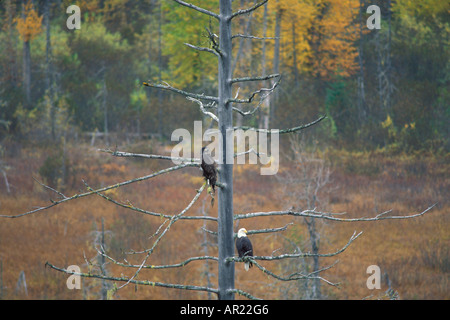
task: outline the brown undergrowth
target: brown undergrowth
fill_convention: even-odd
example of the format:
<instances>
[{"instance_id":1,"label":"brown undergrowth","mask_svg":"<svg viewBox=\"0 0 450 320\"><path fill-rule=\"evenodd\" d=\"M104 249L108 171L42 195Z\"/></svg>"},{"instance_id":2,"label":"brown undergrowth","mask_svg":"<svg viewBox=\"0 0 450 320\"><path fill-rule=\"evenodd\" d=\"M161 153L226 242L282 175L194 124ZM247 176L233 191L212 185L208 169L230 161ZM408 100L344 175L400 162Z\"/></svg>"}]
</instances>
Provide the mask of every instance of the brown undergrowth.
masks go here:
<instances>
[{"instance_id":1,"label":"brown undergrowth","mask_svg":"<svg viewBox=\"0 0 450 320\"><path fill-rule=\"evenodd\" d=\"M386 290L390 287L399 299L449 299L449 192L448 158L423 156L352 153L334 150L323 154L332 164L331 191L328 195L327 210L334 212L346 212L345 217L373 216L391 208L395 215L418 213L435 203L436 207L424 216L407 220L350 223L320 222L320 253L332 252L342 247L354 231L363 231L363 235L338 257L321 259L321 267L340 261L332 268L321 275L329 280L340 283L339 289L322 283L323 298L340 299L387 298ZM161 218L133 212L94 195L63 204L44 212L16 219L0 219L1 299L99 299L102 285L99 280L83 279L82 290L68 290L66 284L67 276L45 266L47 261L57 266L79 265L83 272L95 271L86 261L97 262L95 246L103 218L105 227L105 241L107 253L118 260L140 264L143 254L125 254L131 251L140 251L150 247L155 239L151 237L164 220ZM67 195L86 191L82 179L93 188L104 186L145 175L173 164L165 161L120 159L98 152L96 148L84 145L67 147L69 175L58 187ZM180 212L194 196L202 181L199 169L191 168L109 191L108 196L119 201L156 212L175 214ZM38 173L45 161L45 151L26 148L4 160L10 168L7 173L11 189L8 195L4 184L0 183L0 214L18 214L49 203L49 198L56 199L58 195L45 189L31 178L42 179ZM235 166L234 205L235 213L288 209L296 203L287 203L282 194L284 187L282 181L272 176L261 176L256 165ZM243 219L238 225L249 230L278 227L294 222L285 232L277 234L260 234L251 236L257 255L268 255L294 251L287 241L294 241L308 251L308 233L301 219L289 217ZM180 262L189 257L204 255L202 221L177 221L147 262L151 265L156 265ZM216 262L197 261L184 267L165 270L142 270L138 279L183 284L207 285L207 272L214 287L217 282ZM245 273L242 264L236 264L236 287L264 299L289 299L293 284L274 280L255 268ZM114 295L114 299L208 299L207 293L153 287L129 285ZM217 208L210 205L209 196L205 193L187 214L217 216ZM367 276L366 270L369 265L379 265L382 275L382 286L380 290L369 290L366 285ZM106 269L110 276L132 276L136 270L109 264ZM267 261L260 263L272 272L281 273L286 272L285 263ZM208 235L207 255L217 255L215 236ZM281 171L295 170L295 166L284 160L280 165ZM22 283L17 283L22 270L26 280L26 293ZM207 222L205 228L216 232L217 228L214 222ZM297 266L302 263L298 259L287 262Z\"/></svg>"}]
</instances>

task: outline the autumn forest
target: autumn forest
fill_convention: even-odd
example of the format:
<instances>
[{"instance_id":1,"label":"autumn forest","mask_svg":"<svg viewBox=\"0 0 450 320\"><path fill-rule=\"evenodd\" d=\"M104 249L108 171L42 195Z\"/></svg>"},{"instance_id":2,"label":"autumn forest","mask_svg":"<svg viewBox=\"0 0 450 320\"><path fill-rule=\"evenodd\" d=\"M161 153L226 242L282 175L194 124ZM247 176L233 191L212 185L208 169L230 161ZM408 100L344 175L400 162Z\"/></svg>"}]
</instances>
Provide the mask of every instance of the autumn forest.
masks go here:
<instances>
[{"instance_id":1,"label":"autumn forest","mask_svg":"<svg viewBox=\"0 0 450 320\"><path fill-rule=\"evenodd\" d=\"M154 299L221 299L218 259L221 253L220 199L229 185L223 183L224 166L219 166L217 190L211 189L194 159L175 165L170 161L177 139L173 139L174 130L181 128L194 133L194 123L201 123L204 130L218 128L224 116L220 96L224 35L218 0L75 0L0 0L0 299ZM232 128L265 132L280 128L277 174L261 175L265 153L259 153L244 142L246 163L232 165L233 231L245 227L254 247L253 268L246 272L241 257L227 257L234 265L233 295L237 299L450 299L450 201L450 3L442 0L235 0L230 2L233 15L231 19ZM70 288L67 267L78 266L82 281L77 288ZM371 278L370 266L378 267L379 277ZM248 163L252 156L262 163Z\"/></svg>"}]
</instances>

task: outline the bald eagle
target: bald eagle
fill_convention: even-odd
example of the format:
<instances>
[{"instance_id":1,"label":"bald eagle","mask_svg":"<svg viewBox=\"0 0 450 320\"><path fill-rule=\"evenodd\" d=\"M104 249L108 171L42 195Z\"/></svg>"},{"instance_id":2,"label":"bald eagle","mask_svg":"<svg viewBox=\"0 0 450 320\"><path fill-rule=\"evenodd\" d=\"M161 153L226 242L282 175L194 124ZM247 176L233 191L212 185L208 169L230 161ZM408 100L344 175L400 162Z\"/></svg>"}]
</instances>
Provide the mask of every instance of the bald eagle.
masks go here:
<instances>
[{"instance_id":1,"label":"bald eagle","mask_svg":"<svg viewBox=\"0 0 450 320\"><path fill-rule=\"evenodd\" d=\"M216 192L215 191L215 187L217 179L217 171L215 166L215 162L211 155L210 151L207 147L203 147L202 150L202 158L201 167L203 171L203 176L207 182L208 182L212 189L212 193Z\"/></svg>"},{"instance_id":2,"label":"bald eagle","mask_svg":"<svg viewBox=\"0 0 450 320\"><path fill-rule=\"evenodd\" d=\"M249 256L249 257L253 256L253 249L252 244L248 237L247 236L247 230L244 228L240 228L242 229L239 229L236 241L236 247L239 257L241 258L245 256ZM252 265L253 265L251 261L247 261L249 262L245 262L245 269L247 272Z\"/></svg>"}]
</instances>

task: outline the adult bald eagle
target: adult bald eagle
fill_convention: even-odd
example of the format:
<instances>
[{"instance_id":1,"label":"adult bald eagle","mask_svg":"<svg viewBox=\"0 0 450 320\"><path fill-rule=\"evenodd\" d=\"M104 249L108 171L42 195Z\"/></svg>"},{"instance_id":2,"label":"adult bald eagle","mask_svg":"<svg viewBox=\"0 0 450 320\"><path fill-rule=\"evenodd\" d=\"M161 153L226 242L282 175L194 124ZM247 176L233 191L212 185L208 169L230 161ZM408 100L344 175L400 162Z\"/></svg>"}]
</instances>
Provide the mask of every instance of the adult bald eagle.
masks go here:
<instances>
[{"instance_id":1,"label":"adult bald eagle","mask_svg":"<svg viewBox=\"0 0 450 320\"><path fill-rule=\"evenodd\" d=\"M207 147L203 147L202 150L202 158L201 167L203 171L203 175L206 181L208 181L208 182L212 189L212 193L215 193L215 187L217 179L217 171L215 166L215 162L211 155L210 151Z\"/></svg>"},{"instance_id":2,"label":"adult bald eagle","mask_svg":"<svg viewBox=\"0 0 450 320\"><path fill-rule=\"evenodd\" d=\"M247 230L244 228L240 228L242 229L239 229L236 241L236 247L239 257L241 258L245 256L249 256L249 257L253 256L253 249L252 244L248 237L247 236ZM251 261L247 261L249 262L245 262L245 269L247 272L252 265L253 265Z\"/></svg>"}]
</instances>

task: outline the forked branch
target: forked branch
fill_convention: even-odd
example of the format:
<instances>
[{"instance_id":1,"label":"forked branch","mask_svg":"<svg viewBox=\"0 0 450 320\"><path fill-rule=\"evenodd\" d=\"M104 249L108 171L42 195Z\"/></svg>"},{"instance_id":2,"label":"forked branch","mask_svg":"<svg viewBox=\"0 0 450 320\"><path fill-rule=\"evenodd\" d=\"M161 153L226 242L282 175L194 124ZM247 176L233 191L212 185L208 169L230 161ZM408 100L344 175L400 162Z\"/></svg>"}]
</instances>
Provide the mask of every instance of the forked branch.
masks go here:
<instances>
[{"instance_id":1,"label":"forked branch","mask_svg":"<svg viewBox=\"0 0 450 320\"><path fill-rule=\"evenodd\" d=\"M143 85L146 86L154 88L167 90L181 94L187 97L198 99L213 101L217 102L219 98L211 96L207 96L203 94L197 94L184 91L173 87L166 82L163 83L165 84L152 84L147 82L143 82Z\"/></svg>"},{"instance_id":2,"label":"forked branch","mask_svg":"<svg viewBox=\"0 0 450 320\"><path fill-rule=\"evenodd\" d=\"M178 215L173 215L170 219L168 225L158 236L154 242L151 248L146 250L146 255L138 269L135 273L126 283L122 285L119 289L125 286L137 277L139 273L148 260L150 256L154 251L154 250L160 241L170 229L173 224L190 209L193 205L199 198L203 190L205 189L206 183L204 183L201 188L197 192L197 193L190 203L189 203L187 207L182 210Z\"/></svg>"},{"instance_id":3,"label":"forked branch","mask_svg":"<svg viewBox=\"0 0 450 320\"><path fill-rule=\"evenodd\" d=\"M299 131L313 126L326 118L326 116L322 115L324 116L321 116L317 119L309 123L295 127L284 129L278 130L278 133L281 134L291 133ZM273 129L261 129L253 127L243 126L239 127L235 127L232 129L236 130L240 130L240 129L245 131L249 130L253 130L257 132L267 133L269 134L271 133Z\"/></svg>"},{"instance_id":4,"label":"forked branch","mask_svg":"<svg viewBox=\"0 0 450 320\"><path fill-rule=\"evenodd\" d=\"M328 220L342 222L364 222L384 220L391 219L404 219L415 218L423 215L431 210L436 204L432 205L420 213L401 216L391 216L387 214L393 211L390 210L379 214L374 217L348 218L342 218L336 217L337 214L316 211L315 209L311 210L305 210L300 212L291 210L283 211L261 212L249 213L237 215L233 216L235 220L266 216L282 216L286 215L300 217L318 218Z\"/></svg>"},{"instance_id":5,"label":"forked branch","mask_svg":"<svg viewBox=\"0 0 450 320\"><path fill-rule=\"evenodd\" d=\"M270 94L274 91L279 84L281 80L281 78L280 76L274 84L273 84L271 88L262 88L252 93L249 98L245 99L239 99L233 98L235 99L229 99L229 102L236 103L251 103L255 97L255 96L260 94L262 95L261 99L264 99ZM265 93L265 95L262 94Z\"/></svg>"},{"instance_id":6,"label":"forked branch","mask_svg":"<svg viewBox=\"0 0 450 320\"><path fill-rule=\"evenodd\" d=\"M305 280L318 279L332 286L338 287L336 286L340 285L338 283L334 283L322 277L317 275L319 272L314 272L306 274L305 274L301 272L297 272L293 273L286 277L281 276L274 273L269 270L257 262L253 259L250 259L254 265L264 273L278 280L283 281L290 281ZM331 265L326 267L319 270L321 272L331 268L336 265L337 261Z\"/></svg>"},{"instance_id":7,"label":"forked branch","mask_svg":"<svg viewBox=\"0 0 450 320\"><path fill-rule=\"evenodd\" d=\"M205 107L204 107L202 102L200 100L190 97L185 98L191 101L195 102L199 105L200 109L200 110L204 115L208 116L218 123L219 123L219 120L217 116L211 112L206 111Z\"/></svg>"},{"instance_id":8,"label":"forked branch","mask_svg":"<svg viewBox=\"0 0 450 320\"><path fill-rule=\"evenodd\" d=\"M98 274L84 273L80 273L69 271L63 268L57 267L48 262L44 265L56 270L68 274L73 275L77 275L81 277L88 278L93 278L112 281L117 282L125 282L132 283L138 285L144 285L161 287L188 290L210 292L218 294L218 289L203 286L189 285L177 284L167 283L155 281L141 280L131 279L125 276L119 277L115 277Z\"/></svg>"},{"instance_id":9,"label":"forked branch","mask_svg":"<svg viewBox=\"0 0 450 320\"><path fill-rule=\"evenodd\" d=\"M177 170L188 167L196 167L199 165L196 163L184 163L179 165L165 169L159 171L145 176L129 180L119 183L105 187L79 194L76 194L70 197L66 197L60 200L56 201L50 199L51 204L46 206L40 207L26 212L21 214L13 215L0 215L0 218L17 218L22 217L28 215L35 214L40 212L51 208L62 203L88 196L98 193L113 189L130 184L135 182L147 180L162 174L168 173Z\"/></svg>"},{"instance_id":10,"label":"forked branch","mask_svg":"<svg viewBox=\"0 0 450 320\"><path fill-rule=\"evenodd\" d=\"M190 48L200 51L207 52L211 53L217 56L219 56L219 53L215 50L205 47L201 47L193 45L188 43L183 43Z\"/></svg>"},{"instance_id":11,"label":"forked branch","mask_svg":"<svg viewBox=\"0 0 450 320\"><path fill-rule=\"evenodd\" d=\"M338 255L346 250L350 246L352 242L356 240L363 232L356 233L356 230L350 238L346 244L341 248L334 252L321 254L317 253L304 252L296 253L289 254L289 253L273 256L262 256L242 257L244 258L236 257L230 257L226 260L229 262L235 261L238 262L245 262L246 259L250 259L252 262L256 260L269 261L273 261L277 260L297 258L314 257L332 257Z\"/></svg>"},{"instance_id":12,"label":"forked branch","mask_svg":"<svg viewBox=\"0 0 450 320\"><path fill-rule=\"evenodd\" d=\"M257 3L251 7L247 9L243 9L239 10L236 12L232 14L231 19L232 19L240 15L247 14L248 14L255 10L261 6L268 2L268 0L264 0L264 1Z\"/></svg>"}]
</instances>

